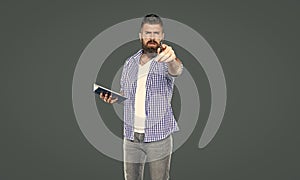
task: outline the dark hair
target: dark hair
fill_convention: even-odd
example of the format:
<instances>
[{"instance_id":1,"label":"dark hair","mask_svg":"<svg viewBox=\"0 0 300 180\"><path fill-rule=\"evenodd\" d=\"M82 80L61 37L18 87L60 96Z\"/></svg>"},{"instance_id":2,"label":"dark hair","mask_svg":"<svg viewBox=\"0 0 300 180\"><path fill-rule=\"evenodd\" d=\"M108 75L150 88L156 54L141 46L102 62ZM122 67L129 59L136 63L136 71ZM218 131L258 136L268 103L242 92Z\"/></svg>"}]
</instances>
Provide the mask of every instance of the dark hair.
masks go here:
<instances>
[{"instance_id":1,"label":"dark hair","mask_svg":"<svg viewBox=\"0 0 300 180\"><path fill-rule=\"evenodd\" d=\"M159 25L163 26L163 23L161 19L158 15L154 14L150 14L146 15L143 19L141 25L141 29L143 26L143 25L147 23L148 24L161 24Z\"/></svg>"}]
</instances>

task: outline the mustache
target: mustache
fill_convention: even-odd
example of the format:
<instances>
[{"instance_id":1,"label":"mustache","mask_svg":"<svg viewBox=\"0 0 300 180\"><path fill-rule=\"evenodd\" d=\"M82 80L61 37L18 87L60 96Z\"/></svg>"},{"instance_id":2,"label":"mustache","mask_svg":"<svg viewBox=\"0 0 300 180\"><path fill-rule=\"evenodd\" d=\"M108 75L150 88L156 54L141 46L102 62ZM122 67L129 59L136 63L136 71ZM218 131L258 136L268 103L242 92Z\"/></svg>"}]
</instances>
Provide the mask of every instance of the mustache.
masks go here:
<instances>
[{"instance_id":1,"label":"mustache","mask_svg":"<svg viewBox=\"0 0 300 180\"><path fill-rule=\"evenodd\" d=\"M149 40L147 43L147 44L152 43L154 43L158 45L158 43L154 40Z\"/></svg>"}]
</instances>

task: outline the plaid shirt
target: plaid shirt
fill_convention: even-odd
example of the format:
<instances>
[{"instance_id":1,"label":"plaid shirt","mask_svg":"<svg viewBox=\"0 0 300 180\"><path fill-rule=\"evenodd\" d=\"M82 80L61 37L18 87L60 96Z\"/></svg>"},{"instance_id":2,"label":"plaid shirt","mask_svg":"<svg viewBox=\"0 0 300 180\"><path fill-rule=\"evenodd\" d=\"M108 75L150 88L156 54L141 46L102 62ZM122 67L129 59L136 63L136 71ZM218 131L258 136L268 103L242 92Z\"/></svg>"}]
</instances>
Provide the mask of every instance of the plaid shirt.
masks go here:
<instances>
[{"instance_id":1,"label":"plaid shirt","mask_svg":"<svg viewBox=\"0 0 300 180\"><path fill-rule=\"evenodd\" d=\"M168 67L166 63L160 63L152 60L146 83L146 87L145 110L146 114L145 131L144 142L151 142L161 140L165 138L173 132L178 131L179 129L174 117L171 105L171 101L172 97L175 78L168 73ZM127 59L124 65L121 78L121 90L128 99L124 101L124 137L133 141L134 137L135 98L135 96L137 85L137 78L139 61L142 54L144 50L140 50L135 54Z\"/></svg>"}]
</instances>

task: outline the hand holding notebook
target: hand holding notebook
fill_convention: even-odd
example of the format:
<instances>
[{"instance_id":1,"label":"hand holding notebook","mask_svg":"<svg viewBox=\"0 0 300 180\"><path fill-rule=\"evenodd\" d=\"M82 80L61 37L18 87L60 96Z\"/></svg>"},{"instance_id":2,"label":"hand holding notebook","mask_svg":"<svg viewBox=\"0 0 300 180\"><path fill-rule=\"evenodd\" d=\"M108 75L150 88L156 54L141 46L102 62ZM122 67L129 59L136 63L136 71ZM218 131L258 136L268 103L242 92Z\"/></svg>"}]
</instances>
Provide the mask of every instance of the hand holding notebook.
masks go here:
<instances>
[{"instance_id":1,"label":"hand holding notebook","mask_svg":"<svg viewBox=\"0 0 300 180\"><path fill-rule=\"evenodd\" d=\"M127 98L122 95L121 94L104 87L96 84L97 83L94 83L93 88L93 92L96 94L100 95L100 98L104 100L104 101L109 103L113 103L115 102L120 103L126 100Z\"/></svg>"}]
</instances>

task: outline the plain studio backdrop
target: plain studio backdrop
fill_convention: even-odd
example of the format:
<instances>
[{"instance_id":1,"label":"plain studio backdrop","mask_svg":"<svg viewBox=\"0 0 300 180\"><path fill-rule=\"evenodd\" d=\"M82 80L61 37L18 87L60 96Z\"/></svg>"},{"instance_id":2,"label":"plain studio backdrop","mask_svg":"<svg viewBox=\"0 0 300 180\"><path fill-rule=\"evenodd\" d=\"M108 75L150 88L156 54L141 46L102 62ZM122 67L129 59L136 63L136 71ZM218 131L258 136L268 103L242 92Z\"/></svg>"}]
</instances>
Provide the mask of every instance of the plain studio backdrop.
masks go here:
<instances>
[{"instance_id":1,"label":"plain studio backdrop","mask_svg":"<svg viewBox=\"0 0 300 180\"><path fill-rule=\"evenodd\" d=\"M75 117L72 102L72 80L77 61L85 48L99 33L116 24L130 19L142 17L149 13L156 13L165 18L174 19L192 28L204 37L217 55L224 71L227 89L227 102L225 115L219 130L213 140L203 150L197 147L209 114L211 99L209 83L205 73L201 66L185 47L170 43L193 77L198 89L201 102L201 109L197 124L189 139L173 155L171 166L171 179L180 180L188 179L231 180L270 180L299 179L299 118L298 114L299 104L299 19L299 1L293 1L160 1L1 1L0 10L1 30L0 77L1 81L0 169L0 180L71 180L123 179L123 163L106 156L89 143L81 131ZM101 73L117 70L127 58L140 48L139 41L132 41L116 49L107 59L99 71L97 80L110 87L111 79L101 77ZM95 99L99 110L106 125L116 136L122 137L122 123L111 106ZM180 115L180 95L175 87L173 103L176 118ZM145 179L149 180L149 173L146 168Z\"/></svg>"}]
</instances>

